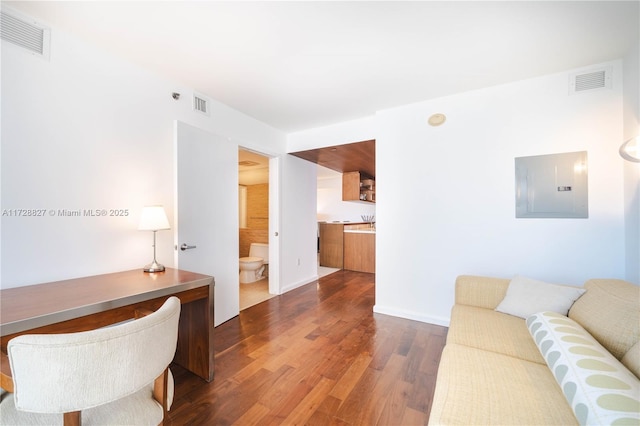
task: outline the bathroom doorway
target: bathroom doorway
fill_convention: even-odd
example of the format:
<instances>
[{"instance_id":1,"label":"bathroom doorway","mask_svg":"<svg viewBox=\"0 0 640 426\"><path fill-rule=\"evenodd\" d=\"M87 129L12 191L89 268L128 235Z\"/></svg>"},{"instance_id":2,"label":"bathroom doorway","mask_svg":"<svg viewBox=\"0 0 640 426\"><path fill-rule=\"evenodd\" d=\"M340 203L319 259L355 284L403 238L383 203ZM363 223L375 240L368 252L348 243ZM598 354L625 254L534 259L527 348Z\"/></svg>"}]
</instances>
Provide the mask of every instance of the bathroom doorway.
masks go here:
<instances>
[{"instance_id":1,"label":"bathroom doorway","mask_svg":"<svg viewBox=\"0 0 640 426\"><path fill-rule=\"evenodd\" d=\"M269 224L270 182L270 158L255 152L240 148L238 152L238 178L239 186L238 190L239 216L239 258L250 256L250 248L252 243L263 244L269 244L270 234ZM259 277L256 281L248 283L239 283L239 305L241 311L276 295L269 292L269 263L268 258L264 265L264 271L261 267L257 272Z\"/></svg>"}]
</instances>

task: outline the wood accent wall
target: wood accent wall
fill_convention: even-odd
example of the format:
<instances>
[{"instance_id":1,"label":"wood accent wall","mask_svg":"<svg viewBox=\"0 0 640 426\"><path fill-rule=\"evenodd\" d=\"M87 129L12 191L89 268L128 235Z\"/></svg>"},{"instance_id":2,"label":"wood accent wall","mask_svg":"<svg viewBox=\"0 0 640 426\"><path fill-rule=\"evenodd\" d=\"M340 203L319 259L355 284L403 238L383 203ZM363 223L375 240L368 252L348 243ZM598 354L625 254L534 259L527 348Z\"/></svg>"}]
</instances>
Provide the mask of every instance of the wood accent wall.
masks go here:
<instances>
[{"instance_id":1,"label":"wood accent wall","mask_svg":"<svg viewBox=\"0 0 640 426\"><path fill-rule=\"evenodd\" d=\"M261 230L245 228L241 228L239 231L239 257L245 257L249 256L249 251L251 243L263 243L268 244L268 230Z\"/></svg>"},{"instance_id":2,"label":"wood accent wall","mask_svg":"<svg viewBox=\"0 0 640 426\"><path fill-rule=\"evenodd\" d=\"M269 186L266 182L265 184L247 185L247 228L239 228L239 257L248 257L251 243L264 243L268 244L269 240L268 232L269 218Z\"/></svg>"},{"instance_id":3,"label":"wood accent wall","mask_svg":"<svg viewBox=\"0 0 640 426\"><path fill-rule=\"evenodd\" d=\"M257 229L268 230L269 218L269 184L257 184L247 186L247 228L252 229Z\"/></svg>"}]
</instances>

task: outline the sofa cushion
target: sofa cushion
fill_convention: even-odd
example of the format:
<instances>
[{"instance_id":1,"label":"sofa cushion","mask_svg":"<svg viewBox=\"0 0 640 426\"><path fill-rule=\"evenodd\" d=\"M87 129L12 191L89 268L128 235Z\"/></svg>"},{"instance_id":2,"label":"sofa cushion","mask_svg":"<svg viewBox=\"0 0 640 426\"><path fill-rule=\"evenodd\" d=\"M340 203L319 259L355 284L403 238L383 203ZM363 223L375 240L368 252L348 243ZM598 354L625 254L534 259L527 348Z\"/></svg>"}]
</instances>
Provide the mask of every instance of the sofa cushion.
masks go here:
<instances>
[{"instance_id":1,"label":"sofa cushion","mask_svg":"<svg viewBox=\"0 0 640 426\"><path fill-rule=\"evenodd\" d=\"M630 371L636 375L636 377L640 378L640 342L637 342L624 356L621 361Z\"/></svg>"},{"instance_id":2,"label":"sofa cushion","mask_svg":"<svg viewBox=\"0 0 640 426\"><path fill-rule=\"evenodd\" d=\"M640 340L640 287L622 280L606 279L594 279L586 282L584 286L588 291L572 306L568 316L577 322L594 337L619 360Z\"/></svg>"},{"instance_id":3,"label":"sofa cushion","mask_svg":"<svg viewBox=\"0 0 640 426\"><path fill-rule=\"evenodd\" d=\"M575 300L579 298L585 291L584 289L575 287L551 284L521 276L515 276L509 284L505 297L496 308L496 311L520 317L524 319L535 313L543 311L551 311L566 315L571 307Z\"/></svg>"},{"instance_id":4,"label":"sofa cushion","mask_svg":"<svg viewBox=\"0 0 640 426\"><path fill-rule=\"evenodd\" d=\"M429 421L430 425L450 424L467 425L523 425L527 424L566 425L578 424L553 376L546 365L531 362L505 355L456 344L448 344L444 348L440 363L434 397Z\"/></svg>"},{"instance_id":5,"label":"sofa cushion","mask_svg":"<svg viewBox=\"0 0 640 426\"><path fill-rule=\"evenodd\" d=\"M495 309L504 298L510 281L509 279L467 275L462 275L457 277L455 284L455 304L467 305L481 307L489 309Z\"/></svg>"},{"instance_id":6,"label":"sofa cushion","mask_svg":"<svg viewBox=\"0 0 640 426\"><path fill-rule=\"evenodd\" d=\"M463 305L455 305L452 309L450 326L447 337L447 343L455 343L503 354L542 364L545 363L529 333L524 319L494 311L495 310Z\"/></svg>"},{"instance_id":7,"label":"sofa cushion","mask_svg":"<svg viewBox=\"0 0 640 426\"><path fill-rule=\"evenodd\" d=\"M527 319L529 329L546 361L549 368L554 375L575 415L581 424L598 424L602 425L625 424L640 424L640 381L599 343L577 323L569 318L553 312L543 312L534 315Z\"/></svg>"}]
</instances>

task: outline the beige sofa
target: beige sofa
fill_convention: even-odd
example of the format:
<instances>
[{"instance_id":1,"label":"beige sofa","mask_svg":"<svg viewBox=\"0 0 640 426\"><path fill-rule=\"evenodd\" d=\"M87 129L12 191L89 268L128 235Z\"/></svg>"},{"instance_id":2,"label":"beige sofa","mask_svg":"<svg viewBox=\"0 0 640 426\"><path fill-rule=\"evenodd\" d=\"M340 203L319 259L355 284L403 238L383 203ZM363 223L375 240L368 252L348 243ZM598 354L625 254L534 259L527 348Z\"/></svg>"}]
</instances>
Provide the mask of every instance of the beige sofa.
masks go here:
<instances>
[{"instance_id":1,"label":"beige sofa","mask_svg":"<svg viewBox=\"0 0 640 426\"><path fill-rule=\"evenodd\" d=\"M542 425L547 424L568 425L581 423L640 424L640 331L640 287L621 280L590 280L583 285L586 290L571 306L567 319L558 314L539 315L526 319L496 311L507 294L511 280L476 276L461 276L456 280L455 299L447 340L439 366L429 424L488 425L493 424L516 425ZM579 402L585 395L574 395L576 387L567 376L585 372L591 374L582 385L578 380L578 392L595 384L596 402ZM605 404L605 413L596 413L592 406L606 402L608 398L619 398L620 404ZM602 353L588 347L589 334L603 346ZM559 353L585 358L563 362L555 359ZM568 349L547 349L553 344L565 345L566 341L579 343ZM599 369L616 371L588 371L580 368L592 362ZM556 332L570 337L560 337L556 343L544 342ZM618 393L618 387L624 395L611 395L598 399L600 394ZM539 328L546 318L551 330ZM606 410L612 407L617 410L614 414ZM612 379L608 374L619 375Z\"/></svg>"}]
</instances>

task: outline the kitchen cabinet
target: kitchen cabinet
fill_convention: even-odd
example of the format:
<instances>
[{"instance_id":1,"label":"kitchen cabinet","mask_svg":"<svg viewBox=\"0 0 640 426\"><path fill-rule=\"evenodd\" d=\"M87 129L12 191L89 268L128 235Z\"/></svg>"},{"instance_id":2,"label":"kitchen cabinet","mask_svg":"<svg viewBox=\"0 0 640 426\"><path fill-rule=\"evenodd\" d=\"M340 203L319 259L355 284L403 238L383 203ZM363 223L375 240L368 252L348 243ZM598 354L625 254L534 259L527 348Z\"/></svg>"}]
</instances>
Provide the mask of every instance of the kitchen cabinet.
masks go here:
<instances>
[{"instance_id":1,"label":"kitchen cabinet","mask_svg":"<svg viewBox=\"0 0 640 426\"><path fill-rule=\"evenodd\" d=\"M319 248L319 262L320 266L343 269L343 237L344 225L340 223L319 223L319 237L320 241Z\"/></svg>"},{"instance_id":2,"label":"kitchen cabinet","mask_svg":"<svg viewBox=\"0 0 640 426\"><path fill-rule=\"evenodd\" d=\"M375 273L375 240L376 236L375 231L371 231L345 230L344 235L344 269L363 272Z\"/></svg>"},{"instance_id":3,"label":"kitchen cabinet","mask_svg":"<svg viewBox=\"0 0 640 426\"><path fill-rule=\"evenodd\" d=\"M358 171L354 171L350 172L344 172L342 175L342 197L343 201L362 201L375 203L375 179L364 174Z\"/></svg>"}]
</instances>

